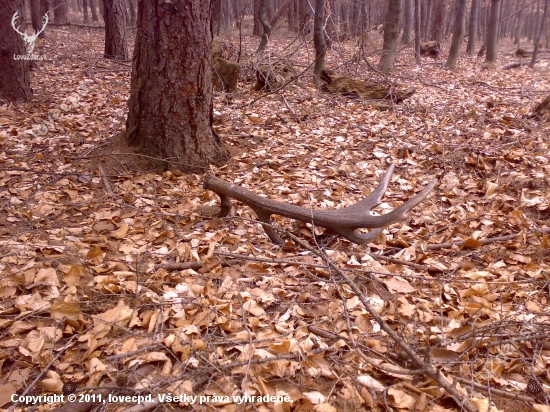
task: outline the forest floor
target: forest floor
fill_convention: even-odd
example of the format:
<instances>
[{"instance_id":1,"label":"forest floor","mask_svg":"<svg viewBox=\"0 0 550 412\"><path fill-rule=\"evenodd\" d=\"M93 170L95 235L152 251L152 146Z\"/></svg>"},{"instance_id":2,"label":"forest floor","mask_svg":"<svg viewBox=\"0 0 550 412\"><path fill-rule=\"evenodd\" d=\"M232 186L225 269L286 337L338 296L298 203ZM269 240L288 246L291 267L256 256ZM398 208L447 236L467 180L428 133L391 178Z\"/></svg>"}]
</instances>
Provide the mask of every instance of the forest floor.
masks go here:
<instances>
[{"instance_id":1,"label":"forest floor","mask_svg":"<svg viewBox=\"0 0 550 412\"><path fill-rule=\"evenodd\" d=\"M202 187L203 175L186 175L176 170L157 174L116 139L125 128L131 64L103 59L103 30L52 26L37 46L47 57L32 74L33 102L0 106L0 377L0 408L26 409L25 404L10 403L12 394L71 393L73 383L83 404L56 403L57 411L98 407L108 394L152 393L158 406L160 394L204 396L163 405L174 410L379 411L384 410L457 411L459 407L403 348L405 341L427 365L437 369L482 411L493 401L499 411L527 411L546 400L535 388L550 393L550 243L548 238L550 213L550 123L527 116L535 105L550 93L550 61L545 50L535 68L496 69L518 59L511 44L502 42L498 64L486 68L481 58L460 55L457 71L443 68L448 43L441 59L424 58L416 65L409 46L400 51L395 75L388 80L375 71L382 36L375 32L363 46L352 40L335 44L326 59L329 69L370 82L392 82L394 88L416 88L416 94L388 110L377 110L363 99L327 94L314 87L311 74L312 43L283 32L275 34L264 61L283 62L302 75L276 93L254 92L254 52L260 39L245 36L242 45L242 75L236 93L216 92L214 126L235 155L226 166L211 170L218 176L274 199L313 208L337 208L355 203L371 191L391 163L398 165L378 213L383 213L405 201L436 177L439 182L431 195L411 212L407 222L390 226L376 242L364 247L282 218L276 223L299 237L281 248L270 243L249 206L238 204L236 218L215 218L220 198ZM399 336L400 342L393 341L360 300L364 298ZM228 59L237 57L240 42L237 35L223 39ZM136 402L112 402L108 410L129 410ZM233 399L243 396L281 396L274 399ZM350 286L350 281L360 287L361 297Z\"/></svg>"}]
</instances>

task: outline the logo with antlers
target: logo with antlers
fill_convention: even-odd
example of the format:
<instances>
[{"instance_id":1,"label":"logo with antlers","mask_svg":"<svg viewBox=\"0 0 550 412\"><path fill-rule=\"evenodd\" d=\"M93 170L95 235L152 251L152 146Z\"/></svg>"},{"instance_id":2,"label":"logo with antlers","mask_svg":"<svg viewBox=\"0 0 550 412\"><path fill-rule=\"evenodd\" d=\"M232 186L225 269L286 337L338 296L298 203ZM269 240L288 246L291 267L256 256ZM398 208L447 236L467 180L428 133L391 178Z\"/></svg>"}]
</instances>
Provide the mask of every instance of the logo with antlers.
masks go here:
<instances>
[{"instance_id":1,"label":"logo with antlers","mask_svg":"<svg viewBox=\"0 0 550 412\"><path fill-rule=\"evenodd\" d=\"M43 24L42 28L37 32L33 28L30 35L27 35L26 30L22 32L19 30L19 26L16 26L16 23L19 18L19 11L16 11L13 16L11 21L13 29L19 34L21 35L24 41L27 54L31 54L35 46L35 42L38 37L44 30L49 20L48 13L45 14L42 20Z\"/></svg>"}]
</instances>

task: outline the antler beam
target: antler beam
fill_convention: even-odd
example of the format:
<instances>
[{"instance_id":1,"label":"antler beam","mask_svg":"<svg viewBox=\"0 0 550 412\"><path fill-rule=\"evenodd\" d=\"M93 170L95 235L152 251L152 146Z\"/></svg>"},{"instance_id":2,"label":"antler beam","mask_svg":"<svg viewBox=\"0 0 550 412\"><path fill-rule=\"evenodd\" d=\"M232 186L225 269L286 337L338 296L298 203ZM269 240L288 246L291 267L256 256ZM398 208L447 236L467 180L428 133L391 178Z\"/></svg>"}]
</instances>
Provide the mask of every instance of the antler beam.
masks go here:
<instances>
[{"instance_id":1,"label":"antler beam","mask_svg":"<svg viewBox=\"0 0 550 412\"><path fill-rule=\"evenodd\" d=\"M241 187L218 178L210 174L205 175L204 188L211 190L218 194L221 200L221 206L220 217L230 216L234 215L234 209L230 197L250 206L256 213L266 233L273 243L283 245L284 241L273 229L269 224L271 215L279 215L332 230L352 242L363 245L370 243L388 225L405 219L408 212L424 200L435 186L437 179L432 180L424 189L399 207L386 214L379 216L370 215L370 211L380 203L383 195L386 191L391 179L395 164L391 164L378 186L364 199L353 205L339 209L323 210L306 208L269 199L258 195ZM370 228L375 229L367 233L362 233L357 230L362 228Z\"/></svg>"}]
</instances>

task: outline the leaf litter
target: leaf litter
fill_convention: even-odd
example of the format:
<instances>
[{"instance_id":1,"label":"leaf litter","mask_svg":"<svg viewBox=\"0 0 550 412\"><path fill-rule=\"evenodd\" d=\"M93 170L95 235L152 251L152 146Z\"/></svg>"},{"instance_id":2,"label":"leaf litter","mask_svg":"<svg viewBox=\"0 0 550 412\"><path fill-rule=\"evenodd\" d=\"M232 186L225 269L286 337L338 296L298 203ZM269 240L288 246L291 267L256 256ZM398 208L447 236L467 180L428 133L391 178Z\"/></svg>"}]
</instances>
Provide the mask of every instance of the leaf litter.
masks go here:
<instances>
[{"instance_id":1,"label":"leaf litter","mask_svg":"<svg viewBox=\"0 0 550 412\"><path fill-rule=\"evenodd\" d=\"M270 244L249 207L238 205L236 218L216 219L220 199L202 188L202 177L173 170L156 174L122 150L106 149L124 129L130 73L124 66L102 59L102 34L71 28L54 31L38 45L49 58L33 75L34 102L0 107L1 185L0 333L1 407L9 407L11 394L60 393L71 382L81 392L97 393L105 386L131 392L209 397L208 407L232 412L242 406L235 398L249 396L259 410L382 410L388 406L403 410L447 411L460 410L440 388L375 321L352 288L326 262L333 262L359 286L370 305L428 364L435 367L480 409L530 410L522 400L529 395L538 405L546 402L525 389L534 378L548 394L550 382L549 302L549 124L524 117L549 88L547 62L542 61L534 71L524 67L511 71L484 70L479 60L461 56L459 71L449 71L426 59L420 67L410 64L410 49L400 52L397 81L418 89L413 96L388 111L378 111L366 101L327 94L314 88L308 72L269 97L252 91L254 81L249 81L256 40L244 38L243 76L235 94L216 93L214 126L235 155L227 166L213 170L218 176L274 199L312 208L339 208L355 203L371 191L390 162L398 166L378 213L384 213L407 199L436 176L440 180L433 194L411 213L406 223L390 226L376 242L364 248L316 228L276 217L274 223L322 252L323 259L291 238L283 249ZM351 44L341 44L326 62L372 82L385 80L367 69ZM297 48L290 63L311 64L312 52ZM274 38L267 51L273 56L285 56L284 41ZM183 400L179 406L206 410L206 405ZM367 47L371 63L380 38ZM502 52L501 61L510 61L511 53Z\"/></svg>"}]
</instances>

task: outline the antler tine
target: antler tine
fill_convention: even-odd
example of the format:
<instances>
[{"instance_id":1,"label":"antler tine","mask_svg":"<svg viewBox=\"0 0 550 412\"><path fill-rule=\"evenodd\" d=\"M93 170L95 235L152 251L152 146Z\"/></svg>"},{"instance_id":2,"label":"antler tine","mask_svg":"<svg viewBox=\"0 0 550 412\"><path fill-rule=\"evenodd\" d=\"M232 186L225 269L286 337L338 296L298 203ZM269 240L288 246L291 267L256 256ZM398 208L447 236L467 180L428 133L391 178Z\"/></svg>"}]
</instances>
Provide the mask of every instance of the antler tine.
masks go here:
<instances>
[{"instance_id":1,"label":"antler tine","mask_svg":"<svg viewBox=\"0 0 550 412\"><path fill-rule=\"evenodd\" d=\"M365 211L369 211L381 203L381 200L386 191L389 184L395 167L395 163L391 163L380 182L376 188L368 195L365 198L353 205L346 207L347 210L352 211L358 210Z\"/></svg>"}]
</instances>

